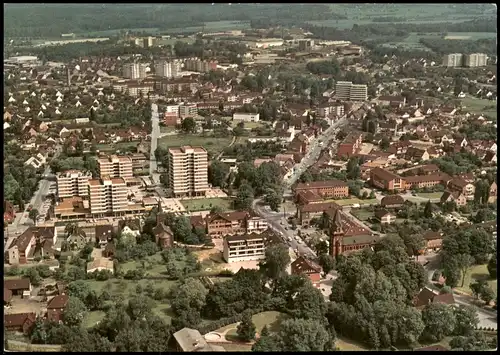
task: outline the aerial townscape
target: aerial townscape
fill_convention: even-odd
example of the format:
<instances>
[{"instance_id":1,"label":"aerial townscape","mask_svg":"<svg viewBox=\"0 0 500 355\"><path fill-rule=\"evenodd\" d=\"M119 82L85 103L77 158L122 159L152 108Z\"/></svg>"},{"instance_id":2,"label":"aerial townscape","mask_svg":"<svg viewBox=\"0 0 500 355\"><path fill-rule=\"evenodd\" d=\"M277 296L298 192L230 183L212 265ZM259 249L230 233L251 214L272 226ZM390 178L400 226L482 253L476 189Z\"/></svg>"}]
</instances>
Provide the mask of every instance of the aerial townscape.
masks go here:
<instances>
[{"instance_id":1,"label":"aerial townscape","mask_svg":"<svg viewBox=\"0 0 500 355\"><path fill-rule=\"evenodd\" d=\"M497 12L495 4L279 4L253 3L145 4L53 4L4 4L4 352L180 352L417 351L489 351L497 348Z\"/></svg>"}]
</instances>

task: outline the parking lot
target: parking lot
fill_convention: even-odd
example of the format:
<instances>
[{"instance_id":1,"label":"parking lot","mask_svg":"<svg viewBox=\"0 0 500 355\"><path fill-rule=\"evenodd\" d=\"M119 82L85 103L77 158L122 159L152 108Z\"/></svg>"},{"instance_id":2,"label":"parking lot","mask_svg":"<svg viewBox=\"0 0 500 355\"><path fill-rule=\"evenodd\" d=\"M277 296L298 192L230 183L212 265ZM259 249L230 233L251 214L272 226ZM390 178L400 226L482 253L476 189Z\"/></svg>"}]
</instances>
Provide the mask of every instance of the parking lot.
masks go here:
<instances>
[{"instance_id":1,"label":"parking lot","mask_svg":"<svg viewBox=\"0 0 500 355\"><path fill-rule=\"evenodd\" d=\"M180 201L180 200L173 198L162 198L164 197L160 198L160 199L162 207L163 210L167 210L171 212L183 212L186 210Z\"/></svg>"}]
</instances>

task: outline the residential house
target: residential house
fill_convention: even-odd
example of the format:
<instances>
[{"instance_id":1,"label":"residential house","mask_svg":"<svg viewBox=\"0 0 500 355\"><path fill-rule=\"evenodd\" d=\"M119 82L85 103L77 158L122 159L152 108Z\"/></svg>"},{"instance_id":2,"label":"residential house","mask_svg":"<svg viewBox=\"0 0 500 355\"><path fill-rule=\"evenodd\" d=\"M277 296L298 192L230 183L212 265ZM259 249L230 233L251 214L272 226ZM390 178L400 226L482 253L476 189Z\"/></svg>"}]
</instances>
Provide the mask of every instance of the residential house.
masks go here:
<instances>
[{"instance_id":1,"label":"residential house","mask_svg":"<svg viewBox=\"0 0 500 355\"><path fill-rule=\"evenodd\" d=\"M295 186L293 190L296 197L297 198L298 193L305 191L310 191L319 195L324 198L344 198L349 196L349 192L348 185L344 181L338 180L329 180L327 181L319 181L303 183L300 183Z\"/></svg>"},{"instance_id":2,"label":"residential house","mask_svg":"<svg viewBox=\"0 0 500 355\"><path fill-rule=\"evenodd\" d=\"M350 133L339 145L337 149L337 155L340 157L350 157L358 153L361 147L362 143L362 137L363 137L361 133Z\"/></svg>"},{"instance_id":3,"label":"residential house","mask_svg":"<svg viewBox=\"0 0 500 355\"><path fill-rule=\"evenodd\" d=\"M310 260L303 257L304 256L299 256L296 260L291 263L291 275L306 275L317 288L320 285L321 275L320 276L322 270L321 266Z\"/></svg>"},{"instance_id":4,"label":"residential house","mask_svg":"<svg viewBox=\"0 0 500 355\"><path fill-rule=\"evenodd\" d=\"M100 248L104 249L108 242L112 240L113 238L114 233L112 225L96 225L95 228L95 237L96 241L99 245Z\"/></svg>"},{"instance_id":5,"label":"residential house","mask_svg":"<svg viewBox=\"0 0 500 355\"><path fill-rule=\"evenodd\" d=\"M65 309L68 303L69 299L69 295L56 295L48 302L47 307L47 320L55 322L62 322L62 316Z\"/></svg>"},{"instance_id":6,"label":"residential house","mask_svg":"<svg viewBox=\"0 0 500 355\"><path fill-rule=\"evenodd\" d=\"M96 258L92 261L88 263L87 264L87 274L92 273L97 271L106 270L112 273L114 273L114 265L113 261L104 257L99 257L101 258ZM107 243L106 248L111 244L112 243Z\"/></svg>"},{"instance_id":7,"label":"residential house","mask_svg":"<svg viewBox=\"0 0 500 355\"><path fill-rule=\"evenodd\" d=\"M432 303L438 303L443 304L454 305L455 303L454 297L452 293L438 294L425 286L415 298L414 302L414 306L418 309L423 309L428 305Z\"/></svg>"},{"instance_id":8,"label":"residential house","mask_svg":"<svg viewBox=\"0 0 500 355\"><path fill-rule=\"evenodd\" d=\"M20 278L18 279L10 279L4 280L4 303L5 301L6 290L8 295L13 296L21 296L23 297L30 294L32 289L31 284L29 278Z\"/></svg>"},{"instance_id":9,"label":"residential house","mask_svg":"<svg viewBox=\"0 0 500 355\"><path fill-rule=\"evenodd\" d=\"M74 250L82 249L89 241L90 243L90 238L88 237L87 236L84 230L80 228L77 228L74 232L69 235L66 240L71 249Z\"/></svg>"},{"instance_id":10,"label":"residential house","mask_svg":"<svg viewBox=\"0 0 500 355\"><path fill-rule=\"evenodd\" d=\"M393 223L396 219L396 216L392 213L384 209L380 209L376 211L375 211L374 215L376 220L380 221L381 224L389 224Z\"/></svg>"},{"instance_id":11,"label":"residential house","mask_svg":"<svg viewBox=\"0 0 500 355\"><path fill-rule=\"evenodd\" d=\"M167 249L173 247L174 237L173 238L173 233L169 226L166 225L162 222L161 222L157 224L157 225L153 230L153 232L155 236L155 242L159 245L161 249Z\"/></svg>"},{"instance_id":12,"label":"residential house","mask_svg":"<svg viewBox=\"0 0 500 355\"><path fill-rule=\"evenodd\" d=\"M435 252L439 250L442 246L443 238L443 234L438 232L435 232L430 230L427 232L422 236L426 243L424 252L429 251L433 251Z\"/></svg>"},{"instance_id":13,"label":"residential house","mask_svg":"<svg viewBox=\"0 0 500 355\"><path fill-rule=\"evenodd\" d=\"M10 331L21 332L26 335L29 335L34 327L36 320L36 313L17 313L15 314L4 314L4 324L5 330Z\"/></svg>"},{"instance_id":14,"label":"residential house","mask_svg":"<svg viewBox=\"0 0 500 355\"><path fill-rule=\"evenodd\" d=\"M457 191L463 193L468 201L474 199L475 189L475 185L472 183L468 182L464 179L459 177L455 177L449 181L447 186L450 191Z\"/></svg>"},{"instance_id":15,"label":"residential house","mask_svg":"<svg viewBox=\"0 0 500 355\"><path fill-rule=\"evenodd\" d=\"M333 202L323 202L319 203L297 204L297 214L298 224L305 227L309 226L312 219L321 217L325 211L333 208L337 208L341 209L342 207Z\"/></svg>"},{"instance_id":16,"label":"residential house","mask_svg":"<svg viewBox=\"0 0 500 355\"><path fill-rule=\"evenodd\" d=\"M457 206L464 206L467 204L467 200L465 196L462 192L458 191L450 191L448 190L443 192L443 194L440 199L440 203L445 204L443 203L450 202L455 202Z\"/></svg>"},{"instance_id":17,"label":"residential house","mask_svg":"<svg viewBox=\"0 0 500 355\"><path fill-rule=\"evenodd\" d=\"M382 207L387 208L401 208L405 202L404 198L400 195L387 195L382 198L381 203L380 203Z\"/></svg>"},{"instance_id":18,"label":"residential house","mask_svg":"<svg viewBox=\"0 0 500 355\"><path fill-rule=\"evenodd\" d=\"M264 232L267 228L267 224L256 224L257 219L260 219L260 217L255 216L246 211L233 211L235 212L223 213L211 213L205 217L205 227L208 235L215 237L220 237L224 235L230 235L247 233L249 225L248 220L252 220L253 232ZM260 230L255 228L257 226L261 226Z\"/></svg>"},{"instance_id":19,"label":"residential house","mask_svg":"<svg viewBox=\"0 0 500 355\"><path fill-rule=\"evenodd\" d=\"M414 147L409 147L405 155L405 159L411 161L425 161L429 160L430 156L426 149L421 149Z\"/></svg>"},{"instance_id":20,"label":"residential house","mask_svg":"<svg viewBox=\"0 0 500 355\"><path fill-rule=\"evenodd\" d=\"M13 241L7 249L9 264L26 264L29 259L33 259L36 248L42 246L46 241L50 241L54 246L57 239L57 231L55 227L30 227L23 233Z\"/></svg>"},{"instance_id":21,"label":"residential house","mask_svg":"<svg viewBox=\"0 0 500 355\"><path fill-rule=\"evenodd\" d=\"M202 352L207 351L212 352L225 352L226 350L221 346L207 343L205 339L198 330L193 329L189 328L184 328L173 334L173 336L176 342L177 351L182 352Z\"/></svg>"},{"instance_id":22,"label":"residential house","mask_svg":"<svg viewBox=\"0 0 500 355\"><path fill-rule=\"evenodd\" d=\"M118 223L118 229L119 233L127 235L131 235L135 237L139 237L141 233L141 223L140 219L128 219L124 220L120 220Z\"/></svg>"}]
</instances>

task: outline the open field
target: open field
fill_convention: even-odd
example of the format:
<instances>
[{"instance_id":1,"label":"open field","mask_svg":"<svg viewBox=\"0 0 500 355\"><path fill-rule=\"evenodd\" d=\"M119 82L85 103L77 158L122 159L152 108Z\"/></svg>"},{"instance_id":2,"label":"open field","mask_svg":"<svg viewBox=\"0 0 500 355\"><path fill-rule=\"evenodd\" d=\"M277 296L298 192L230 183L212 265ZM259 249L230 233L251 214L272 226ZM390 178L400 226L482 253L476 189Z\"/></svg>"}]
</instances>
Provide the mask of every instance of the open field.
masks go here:
<instances>
[{"instance_id":1,"label":"open field","mask_svg":"<svg viewBox=\"0 0 500 355\"><path fill-rule=\"evenodd\" d=\"M367 199L363 200L356 198L348 198L350 199L333 200L329 200L324 202L334 202L342 206L356 204L365 205L376 204L379 202L375 199Z\"/></svg>"},{"instance_id":2,"label":"open field","mask_svg":"<svg viewBox=\"0 0 500 355\"><path fill-rule=\"evenodd\" d=\"M208 198L204 199L181 200L182 204L187 211L200 211L209 210L213 207L217 206L222 208L224 211L228 211L233 210L232 205L232 199L226 198Z\"/></svg>"},{"instance_id":3,"label":"open field","mask_svg":"<svg viewBox=\"0 0 500 355\"><path fill-rule=\"evenodd\" d=\"M443 192L433 192L431 193L417 193L417 197L431 199L440 199L443 194Z\"/></svg>"},{"instance_id":4,"label":"open field","mask_svg":"<svg viewBox=\"0 0 500 355\"><path fill-rule=\"evenodd\" d=\"M497 102L493 100L481 99L473 97L469 95L465 98L461 99L462 105L466 107L463 111L477 114L481 114L486 115L492 117L495 121L497 118ZM486 110L483 108L488 107Z\"/></svg>"},{"instance_id":5,"label":"open field","mask_svg":"<svg viewBox=\"0 0 500 355\"><path fill-rule=\"evenodd\" d=\"M210 22L205 22L205 26L204 29L205 33L225 31L236 30L244 30L250 28L250 22L230 21L212 21ZM203 30L203 26L189 26L187 27L169 28L161 31L161 33L181 33L200 32Z\"/></svg>"},{"instance_id":6,"label":"open field","mask_svg":"<svg viewBox=\"0 0 500 355\"><path fill-rule=\"evenodd\" d=\"M435 37L441 38L441 34L435 33L420 33L412 32L409 36L404 39L404 41L398 42L389 42L382 45L388 47L402 47L406 49L413 50L431 50L425 46L418 41L422 38Z\"/></svg>"},{"instance_id":7,"label":"open field","mask_svg":"<svg viewBox=\"0 0 500 355\"><path fill-rule=\"evenodd\" d=\"M288 317L287 315L276 311L269 311L256 314L252 317L254 325L255 323L257 333L261 332L263 327L267 325L270 331L274 332L278 331L281 323L283 321ZM226 336L227 340L237 340L237 336L236 331L237 327L237 323L234 323L227 326L218 329L214 332L221 333L227 331Z\"/></svg>"},{"instance_id":8,"label":"open field","mask_svg":"<svg viewBox=\"0 0 500 355\"><path fill-rule=\"evenodd\" d=\"M369 349L368 349L362 345L361 345L356 342L341 336L337 336L337 338L335 342L335 345L342 351L369 351Z\"/></svg>"},{"instance_id":9,"label":"open field","mask_svg":"<svg viewBox=\"0 0 500 355\"><path fill-rule=\"evenodd\" d=\"M243 122L244 124L244 128L247 129L251 129L259 127L265 127L266 125L265 123L259 122L248 122L240 120L233 120L229 123L231 123L231 127L235 128L238 124L238 123Z\"/></svg>"},{"instance_id":10,"label":"open field","mask_svg":"<svg viewBox=\"0 0 500 355\"><path fill-rule=\"evenodd\" d=\"M94 326L100 322L105 316L105 312L103 311L93 311L87 313L83 321L83 326L86 328L90 328Z\"/></svg>"},{"instance_id":11,"label":"open field","mask_svg":"<svg viewBox=\"0 0 500 355\"><path fill-rule=\"evenodd\" d=\"M146 258L145 257L146 275L153 276L165 276L164 272L166 271L166 267L163 261L163 259L160 253L155 254ZM142 263L139 261L130 261L125 263L120 264L122 271L126 273L127 271L136 269L142 267Z\"/></svg>"},{"instance_id":12,"label":"open field","mask_svg":"<svg viewBox=\"0 0 500 355\"><path fill-rule=\"evenodd\" d=\"M487 280L488 284L493 290L496 296L497 292L497 280L491 279L489 273L487 269L487 264L483 265L476 265L470 268L467 272L465 278L464 287L457 287L457 289L461 291L472 295L472 292L469 286L471 283L477 280ZM461 285L461 279L459 283Z\"/></svg>"},{"instance_id":13,"label":"open field","mask_svg":"<svg viewBox=\"0 0 500 355\"><path fill-rule=\"evenodd\" d=\"M178 134L180 135L169 136L163 137L158 140L158 145L164 148L169 147L176 147L185 145L200 146L204 147L208 152L215 155L218 154L231 143L232 136L222 137L207 137L198 135L190 134Z\"/></svg>"}]
</instances>

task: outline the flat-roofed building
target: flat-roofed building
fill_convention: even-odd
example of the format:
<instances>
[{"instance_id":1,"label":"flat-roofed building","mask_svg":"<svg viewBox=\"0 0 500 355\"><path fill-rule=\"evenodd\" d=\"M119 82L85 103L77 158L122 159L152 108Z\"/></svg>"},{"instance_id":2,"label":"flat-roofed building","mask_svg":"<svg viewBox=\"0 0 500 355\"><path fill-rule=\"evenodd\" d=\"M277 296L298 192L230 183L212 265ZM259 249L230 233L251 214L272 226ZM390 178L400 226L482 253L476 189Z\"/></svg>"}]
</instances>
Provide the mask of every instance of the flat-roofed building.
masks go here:
<instances>
[{"instance_id":1,"label":"flat-roofed building","mask_svg":"<svg viewBox=\"0 0 500 355\"><path fill-rule=\"evenodd\" d=\"M142 63L127 63L123 65L123 77L125 78L132 79L136 79L145 78L146 76L146 71L147 65Z\"/></svg>"},{"instance_id":2,"label":"flat-roofed building","mask_svg":"<svg viewBox=\"0 0 500 355\"><path fill-rule=\"evenodd\" d=\"M488 58L486 54L482 53L473 53L471 54L465 55L464 64L467 67L477 67L486 66L487 64L487 60Z\"/></svg>"},{"instance_id":3,"label":"flat-roofed building","mask_svg":"<svg viewBox=\"0 0 500 355\"><path fill-rule=\"evenodd\" d=\"M448 67L458 67L462 66L463 62L463 54L459 53L450 53L452 54L448 54L443 57L443 66Z\"/></svg>"},{"instance_id":4,"label":"flat-roofed building","mask_svg":"<svg viewBox=\"0 0 500 355\"><path fill-rule=\"evenodd\" d=\"M266 248L270 243L279 242L277 238L271 230L268 230L263 233L251 233L236 235L229 235L224 237L223 252L224 259L229 263L236 262L256 260L261 260L265 258L265 252Z\"/></svg>"},{"instance_id":5,"label":"flat-roofed building","mask_svg":"<svg viewBox=\"0 0 500 355\"><path fill-rule=\"evenodd\" d=\"M131 157L127 156L122 156L112 155L98 158L98 168L99 178L106 176L112 178L122 178L127 179L133 177L133 162Z\"/></svg>"},{"instance_id":6,"label":"flat-roofed building","mask_svg":"<svg viewBox=\"0 0 500 355\"><path fill-rule=\"evenodd\" d=\"M92 179L92 175L90 171L71 170L67 170L56 175L57 189L57 194L58 198L64 198L76 196L80 196L83 197L88 196L88 190L87 186L90 179Z\"/></svg>"},{"instance_id":7,"label":"flat-roofed building","mask_svg":"<svg viewBox=\"0 0 500 355\"><path fill-rule=\"evenodd\" d=\"M367 85L359 84L353 84L352 82L344 81L337 81L335 88L335 94L336 98L344 100L357 101L366 101L368 97L367 92Z\"/></svg>"},{"instance_id":8,"label":"flat-roofed building","mask_svg":"<svg viewBox=\"0 0 500 355\"><path fill-rule=\"evenodd\" d=\"M168 184L175 197L192 196L204 196L208 188L208 153L203 147L183 146L176 148L170 148L168 151Z\"/></svg>"},{"instance_id":9,"label":"flat-roofed building","mask_svg":"<svg viewBox=\"0 0 500 355\"><path fill-rule=\"evenodd\" d=\"M127 190L126 183L124 179L120 177L112 178L108 176L100 179L95 179L89 180L88 191L89 189L90 209L91 214L96 217L102 217L108 215L123 215L128 211Z\"/></svg>"}]
</instances>

